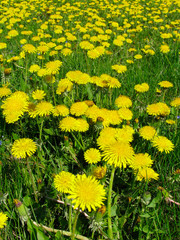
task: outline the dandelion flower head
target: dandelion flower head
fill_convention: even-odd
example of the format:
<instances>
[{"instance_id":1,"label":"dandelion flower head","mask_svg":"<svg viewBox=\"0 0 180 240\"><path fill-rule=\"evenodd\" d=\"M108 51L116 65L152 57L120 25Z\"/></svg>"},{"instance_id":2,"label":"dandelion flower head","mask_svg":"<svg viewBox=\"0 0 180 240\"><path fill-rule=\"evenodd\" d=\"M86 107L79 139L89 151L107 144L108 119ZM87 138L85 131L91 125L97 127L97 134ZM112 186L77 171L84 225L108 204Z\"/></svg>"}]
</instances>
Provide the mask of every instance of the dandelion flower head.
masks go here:
<instances>
[{"instance_id":1,"label":"dandelion flower head","mask_svg":"<svg viewBox=\"0 0 180 240\"><path fill-rule=\"evenodd\" d=\"M7 223L6 223L8 219L7 215L2 212L0 212L0 229L4 228L4 225L5 227Z\"/></svg>"},{"instance_id":2,"label":"dandelion flower head","mask_svg":"<svg viewBox=\"0 0 180 240\"><path fill-rule=\"evenodd\" d=\"M130 98L126 96L122 95L120 95L117 99L116 97L115 104L117 107L122 108L123 107L124 108L128 108L132 106L132 102Z\"/></svg>"},{"instance_id":3,"label":"dandelion flower head","mask_svg":"<svg viewBox=\"0 0 180 240\"><path fill-rule=\"evenodd\" d=\"M99 150L94 148L91 148L87 150L84 154L85 161L89 163L90 164L96 163L101 161L101 154Z\"/></svg>"},{"instance_id":4,"label":"dandelion flower head","mask_svg":"<svg viewBox=\"0 0 180 240\"><path fill-rule=\"evenodd\" d=\"M95 177L89 176L88 177L84 174L82 175L77 175L75 179L74 183L70 191L69 192L70 195L68 197L69 199L73 199L72 202L73 203L75 204L74 208L80 208L84 211L86 207L90 213L92 209L93 210L95 211L95 210L103 205L103 201L106 199L105 196L106 193L104 188L103 185L100 184L99 181L94 178Z\"/></svg>"},{"instance_id":5,"label":"dandelion flower head","mask_svg":"<svg viewBox=\"0 0 180 240\"><path fill-rule=\"evenodd\" d=\"M133 173L135 174L138 181L142 181L144 179L146 181L151 181L152 179L157 180L158 180L159 174L155 172L152 168L143 168L139 169Z\"/></svg>"},{"instance_id":6,"label":"dandelion flower head","mask_svg":"<svg viewBox=\"0 0 180 240\"><path fill-rule=\"evenodd\" d=\"M174 107L179 107L180 105L180 97L175 98L173 101L171 101L170 105Z\"/></svg>"},{"instance_id":7,"label":"dandelion flower head","mask_svg":"<svg viewBox=\"0 0 180 240\"><path fill-rule=\"evenodd\" d=\"M32 97L36 100L41 100L45 97L46 93L42 90L36 90L32 92Z\"/></svg>"},{"instance_id":8,"label":"dandelion flower head","mask_svg":"<svg viewBox=\"0 0 180 240\"><path fill-rule=\"evenodd\" d=\"M160 87L166 88L170 88L174 86L173 85L171 82L167 81L162 81L157 84L160 85Z\"/></svg>"},{"instance_id":9,"label":"dandelion flower head","mask_svg":"<svg viewBox=\"0 0 180 240\"><path fill-rule=\"evenodd\" d=\"M170 109L167 105L167 104L162 102L158 102L158 103L148 105L147 108L147 113L150 115L156 116L160 115L165 116L170 114Z\"/></svg>"},{"instance_id":10,"label":"dandelion flower head","mask_svg":"<svg viewBox=\"0 0 180 240\"><path fill-rule=\"evenodd\" d=\"M147 140L152 140L155 135L156 135L156 131L154 127L150 126L145 126L141 128L140 128L139 132L140 136Z\"/></svg>"},{"instance_id":11,"label":"dandelion flower head","mask_svg":"<svg viewBox=\"0 0 180 240\"><path fill-rule=\"evenodd\" d=\"M12 147L11 151L13 156L17 158L26 158L26 156L30 156L35 153L37 148L36 144L32 139L26 138L20 138L22 139L15 140L12 146Z\"/></svg>"},{"instance_id":12,"label":"dandelion flower head","mask_svg":"<svg viewBox=\"0 0 180 240\"><path fill-rule=\"evenodd\" d=\"M64 193L68 193L70 189L73 184L75 179L75 175L71 174L73 173L63 171L59 173L60 174L55 175L54 182L55 188L60 192Z\"/></svg>"},{"instance_id":13,"label":"dandelion flower head","mask_svg":"<svg viewBox=\"0 0 180 240\"><path fill-rule=\"evenodd\" d=\"M159 150L157 151L168 153L171 151L173 151L174 147L174 145L169 139L164 136L156 136L152 141L152 146L157 148Z\"/></svg>"},{"instance_id":14,"label":"dandelion flower head","mask_svg":"<svg viewBox=\"0 0 180 240\"><path fill-rule=\"evenodd\" d=\"M153 163L153 159L152 161L151 156L147 153L137 153L139 154L135 154L134 157L133 161L131 162L130 167L134 169L144 168L151 167Z\"/></svg>"}]
</instances>

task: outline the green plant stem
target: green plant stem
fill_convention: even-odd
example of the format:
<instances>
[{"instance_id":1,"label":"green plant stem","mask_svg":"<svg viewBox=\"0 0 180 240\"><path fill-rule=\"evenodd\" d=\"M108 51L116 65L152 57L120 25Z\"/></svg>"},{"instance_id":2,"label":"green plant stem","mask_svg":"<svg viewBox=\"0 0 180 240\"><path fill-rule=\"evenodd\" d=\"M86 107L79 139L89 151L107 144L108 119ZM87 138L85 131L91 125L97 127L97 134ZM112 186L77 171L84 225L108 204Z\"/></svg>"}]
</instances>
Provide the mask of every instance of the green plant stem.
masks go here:
<instances>
[{"instance_id":1,"label":"green plant stem","mask_svg":"<svg viewBox=\"0 0 180 240\"><path fill-rule=\"evenodd\" d=\"M29 158L27 157L26 161L27 159L27 167L30 177L33 189L35 197L35 201L38 202L37 196L36 193L36 188L34 180L31 169L29 162Z\"/></svg>"},{"instance_id":2,"label":"green plant stem","mask_svg":"<svg viewBox=\"0 0 180 240\"><path fill-rule=\"evenodd\" d=\"M41 120L40 131L39 136L40 142L42 139L42 131L43 127L44 119Z\"/></svg>"},{"instance_id":3,"label":"green plant stem","mask_svg":"<svg viewBox=\"0 0 180 240\"><path fill-rule=\"evenodd\" d=\"M69 217L68 221L69 229L70 233L72 230L71 226L72 220L72 201L69 206Z\"/></svg>"},{"instance_id":4,"label":"green plant stem","mask_svg":"<svg viewBox=\"0 0 180 240\"><path fill-rule=\"evenodd\" d=\"M46 226L39 224L34 221L31 222L35 225L35 226L40 227L49 232L53 232L55 233L59 232L63 235L68 236L72 236L72 233L70 232L57 229L50 228ZM76 238L82 240L90 240L86 237L81 235L76 235Z\"/></svg>"},{"instance_id":5,"label":"green plant stem","mask_svg":"<svg viewBox=\"0 0 180 240\"><path fill-rule=\"evenodd\" d=\"M75 232L78 218L80 212L78 207L78 209L76 213L74 221L72 234L71 239L72 240L76 239L75 238ZM77 236L76 235L76 237L77 237Z\"/></svg>"},{"instance_id":6,"label":"green plant stem","mask_svg":"<svg viewBox=\"0 0 180 240\"><path fill-rule=\"evenodd\" d=\"M107 205L108 203L107 209L108 207L107 211L108 209L108 235L109 239L113 240L113 233L112 229L111 214L111 199L112 191L114 176L116 167L114 165L113 167L110 178L109 187L108 197L108 201Z\"/></svg>"}]
</instances>

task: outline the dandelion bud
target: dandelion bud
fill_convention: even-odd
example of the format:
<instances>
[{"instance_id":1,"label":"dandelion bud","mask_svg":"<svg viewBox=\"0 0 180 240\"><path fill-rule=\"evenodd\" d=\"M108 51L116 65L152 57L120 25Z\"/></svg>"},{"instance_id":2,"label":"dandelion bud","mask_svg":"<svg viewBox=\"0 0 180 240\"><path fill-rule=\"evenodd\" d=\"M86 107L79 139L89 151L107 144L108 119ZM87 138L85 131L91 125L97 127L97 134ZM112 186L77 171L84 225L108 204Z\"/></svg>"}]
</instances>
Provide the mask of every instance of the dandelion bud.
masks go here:
<instances>
[{"instance_id":1,"label":"dandelion bud","mask_svg":"<svg viewBox=\"0 0 180 240\"><path fill-rule=\"evenodd\" d=\"M105 165L104 167L102 166L103 167L100 166L96 168L95 167L93 174L97 179L102 179L106 174L107 169Z\"/></svg>"}]
</instances>

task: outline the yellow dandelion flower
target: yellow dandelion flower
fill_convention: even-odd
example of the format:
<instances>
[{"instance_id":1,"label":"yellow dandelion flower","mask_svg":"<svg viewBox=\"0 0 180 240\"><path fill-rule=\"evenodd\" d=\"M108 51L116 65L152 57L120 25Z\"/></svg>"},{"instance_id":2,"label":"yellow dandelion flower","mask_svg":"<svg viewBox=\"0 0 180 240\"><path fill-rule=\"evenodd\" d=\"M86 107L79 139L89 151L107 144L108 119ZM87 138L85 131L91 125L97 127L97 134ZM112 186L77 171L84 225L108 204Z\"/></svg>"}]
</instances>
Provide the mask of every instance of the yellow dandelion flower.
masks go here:
<instances>
[{"instance_id":1,"label":"yellow dandelion flower","mask_svg":"<svg viewBox=\"0 0 180 240\"><path fill-rule=\"evenodd\" d=\"M68 107L67 107L64 105L58 105L53 109L52 114L53 112L53 116L61 116L65 117L65 116L69 115L69 111Z\"/></svg>"},{"instance_id":2,"label":"yellow dandelion flower","mask_svg":"<svg viewBox=\"0 0 180 240\"><path fill-rule=\"evenodd\" d=\"M127 164L130 164L134 157L134 151L130 144L129 143L116 141L116 142L113 143L105 147L102 154L103 158L103 160L107 161L108 164L113 165L116 167L120 167L126 168Z\"/></svg>"},{"instance_id":3,"label":"yellow dandelion flower","mask_svg":"<svg viewBox=\"0 0 180 240\"><path fill-rule=\"evenodd\" d=\"M97 143L100 148L100 149L104 150L108 145L112 145L111 144L116 142L115 136L116 134L116 129L111 127L107 127L107 128L102 129L100 133L100 135L97 139Z\"/></svg>"},{"instance_id":4,"label":"yellow dandelion flower","mask_svg":"<svg viewBox=\"0 0 180 240\"><path fill-rule=\"evenodd\" d=\"M32 92L32 95L33 99L37 100L41 100L45 97L46 93L42 90L36 90Z\"/></svg>"},{"instance_id":5,"label":"yellow dandelion flower","mask_svg":"<svg viewBox=\"0 0 180 240\"><path fill-rule=\"evenodd\" d=\"M147 113L150 115L158 116L159 115L165 116L170 114L170 109L165 103L159 102L158 103L152 104L147 106Z\"/></svg>"},{"instance_id":6,"label":"yellow dandelion flower","mask_svg":"<svg viewBox=\"0 0 180 240\"><path fill-rule=\"evenodd\" d=\"M107 167L106 166L102 167L104 166L100 166L96 167L93 171L93 177L94 175L97 179L101 179L105 177L103 176L105 176L107 171Z\"/></svg>"},{"instance_id":7,"label":"yellow dandelion flower","mask_svg":"<svg viewBox=\"0 0 180 240\"><path fill-rule=\"evenodd\" d=\"M132 106L132 102L130 98L126 96L122 95L120 95L117 99L116 97L115 104L116 106L120 108L128 108Z\"/></svg>"},{"instance_id":8,"label":"yellow dandelion flower","mask_svg":"<svg viewBox=\"0 0 180 240\"><path fill-rule=\"evenodd\" d=\"M101 154L99 150L94 148L91 148L87 150L84 154L85 161L90 164L96 163L101 161Z\"/></svg>"},{"instance_id":9,"label":"yellow dandelion flower","mask_svg":"<svg viewBox=\"0 0 180 240\"><path fill-rule=\"evenodd\" d=\"M7 215L2 212L0 212L0 229L4 228L4 225L5 227L7 223L6 223L8 219Z\"/></svg>"},{"instance_id":10,"label":"yellow dandelion flower","mask_svg":"<svg viewBox=\"0 0 180 240\"><path fill-rule=\"evenodd\" d=\"M135 85L134 89L138 92L147 92L149 89L149 85L146 83L141 83L143 84L139 84Z\"/></svg>"},{"instance_id":11,"label":"yellow dandelion flower","mask_svg":"<svg viewBox=\"0 0 180 240\"><path fill-rule=\"evenodd\" d=\"M151 181L152 179L157 180L158 180L159 174L155 172L152 168L143 168L139 169L133 173L135 174L138 181L142 181L144 179L146 181Z\"/></svg>"},{"instance_id":12,"label":"yellow dandelion flower","mask_svg":"<svg viewBox=\"0 0 180 240\"><path fill-rule=\"evenodd\" d=\"M127 108L120 108L118 111L118 113L120 117L121 118L125 120L131 120L133 116L133 114L131 110Z\"/></svg>"},{"instance_id":13,"label":"yellow dandelion flower","mask_svg":"<svg viewBox=\"0 0 180 240\"><path fill-rule=\"evenodd\" d=\"M7 48L7 44L2 42L0 42L0 50L3 49Z\"/></svg>"},{"instance_id":14,"label":"yellow dandelion flower","mask_svg":"<svg viewBox=\"0 0 180 240\"><path fill-rule=\"evenodd\" d=\"M157 148L159 150L157 151L168 153L171 151L173 151L174 147L174 145L169 139L164 136L156 136L152 141L152 146Z\"/></svg>"},{"instance_id":15,"label":"yellow dandelion flower","mask_svg":"<svg viewBox=\"0 0 180 240\"><path fill-rule=\"evenodd\" d=\"M117 141L122 142L131 142L133 141L133 137L134 129L131 127L127 125L125 126L122 127L124 128L117 128L116 131L115 137Z\"/></svg>"},{"instance_id":16,"label":"yellow dandelion flower","mask_svg":"<svg viewBox=\"0 0 180 240\"><path fill-rule=\"evenodd\" d=\"M133 57L138 60L141 59L142 59L142 55L138 54L137 54Z\"/></svg>"},{"instance_id":17,"label":"yellow dandelion flower","mask_svg":"<svg viewBox=\"0 0 180 240\"><path fill-rule=\"evenodd\" d=\"M147 140L152 140L156 134L156 131L154 127L150 126L145 126L141 128L140 128L139 132L140 136Z\"/></svg>"},{"instance_id":18,"label":"yellow dandelion flower","mask_svg":"<svg viewBox=\"0 0 180 240\"><path fill-rule=\"evenodd\" d=\"M75 204L74 208L80 208L84 211L85 207L86 208L91 212L92 208L95 212L95 210L103 205L103 201L107 198L105 198L106 193L104 188L94 177L90 176L87 177L84 173L83 175L77 175L77 176L71 189L69 192L70 195L68 197L69 199L73 199L72 202L73 203Z\"/></svg>"},{"instance_id":19,"label":"yellow dandelion flower","mask_svg":"<svg viewBox=\"0 0 180 240\"><path fill-rule=\"evenodd\" d=\"M28 106L27 111L29 115L31 118L35 118L37 116L36 109L36 104L35 104L31 102L28 104Z\"/></svg>"},{"instance_id":20,"label":"yellow dandelion flower","mask_svg":"<svg viewBox=\"0 0 180 240\"><path fill-rule=\"evenodd\" d=\"M130 164L130 167L134 169L134 170L144 168L151 167L153 163L153 160L152 160L150 155L147 153L137 153L139 154L135 154L134 157L134 158Z\"/></svg>"},{"instance_id":21,"label":"yellow dandelion flower","mask_svg":"<svg viewBox=\"0 0 180 240\"><path fill-rule=\"evenodd\" d=\"M76 127L76 119L72 117L66 117L62 119L59 124L59 128L63 131L68 131L66 132L75 131Z\"/></svg>"},{"instance_id":22,"label":"yellow dandelion flower","mask_svg":"<svg viewBox=\"0 0 180 240\"><path fill-rule=\"evenodd\" d=\"M1 99L3 97L5 97L11 94L11 90L6 86L2 86L4 87L0 87L0 95Z\"/></svg>"},{"instance_id":23,"label":"yellow dandelion flower","mask_svg":"<svg viewBox=\"0 0 180 240\"><path fill-rule=\"evenodd\" d=\"M88 108L87 104L83 102L75 102L77 103L73 103L70 109L70 113L73 115L78 116L84 115L86 111Z\"/></svg>"},{"instance_id":24,"label":"yellow dandelion flower","mask_svg":"<svg viewBox=\"0 0 180 240\"><path fill-rule=\"evenodd\" d=\"M35 142L31 139L27 138L20 138L22 139L15 140L12 146L12 147L11 151L13 156L17 158L27 158L25 157L29 156L33 155L36 151L37 147Z\"/></svg>"},{"instance_id":25,"label":"yellow dandelion flower","mask_svg":"<svg viewBox=\"0 0 180 240\"><path fill-rule=\"evenodd\" d=\"M36 106L36 114L40 116L46 116L50 114L53 110L53 106L50 102L44 101L39 102Z\"/></svg>"},{"instance_id":26,"label":"yellow dandelion flower","mask_svg":"<svg viewBox=\"0 0 180 240\"><path fill-rule=\"evenodd\" d=\"M31 44L26 44L21 48L26 52L31 53L35 53L36 52L36 48Z\"/></svg>"},{"instance_id":27,"label":"yellow dandelion flower","mask_svg":"<svg viewBox=\"0 0 180 240\"><path fill-rule=\"evenodd\" d=\"M127 67L124 65L112 65L112 69L117 71L117 72L121 74L122 73L126 72L127 71Z\"/></svg>"},{"instance_id":28,"label":"yellow dandelion flower","mask_svg":"<svg viewBox=\"0 0 180 240\"><path fill-rule=\"evenodd\" d=\"M51 61L47 63L46 64L46 70L48 75L54 74L58 73L60 68L62 64L62 62L58 60L54 60L56 61Z\"/></svg>"},{"instance_id":29,"label":"yellow dandelion flower","mask_svg":"<svg viewBox=\"0 0 180 240\"><path fill-rule=\"evenodd\" d=\"M55 175L54 180L54 184L56 189L60 192L64 193L68 193L73 184L75 179L75 175L71 174L73 173L63 171L59 173L60 174Z\"/></svg>"},{"instance_id":30,"label":"yellow dandelion flower","mask_svg":"<svg viewBox=\"0 0 180 240\"><path fill-rule=\"evenodd\" d=\"M180 97L175 98L173 101L171 101L170 105L174 107L179 107L180 105Z\"/></svg>"},{"instance_id":31,"label":"yellow dandelion flower","mask_svg":"<svg viewBox=\"0 0 180 240\"><path fill-rule=\"evenodd\" d=\"M75 131L82 132L84 132L88 130L89 129L89 125L85 119L82 119L80 118L76 120L76 126Z\"/></svg>"},{"instance_id":32,"label":"yellow dandelion flower","mask_svg":"<svg viewBox=\"0 0 180 240\"><path fill-rule=\"evenodd\" d=\"M29 71L30 72L32 73L37 72L40 70L40 66L36 64L34 64L30 66Z\"/></svg>"},{"instance_id":33,"label":"yellow dandelion flower","mask_svg":"<svg viewBox=\"0 0 180 240\"><path fill-rule=\"evenodd\" d=\"M171 119L167 119L166 122L167 123L170 125L172 125L176 123L175 121Z\"/></svg>"},{"instance_id":34,"label":"yellow dandelion flower","mask_svg":"<svg viewBox=\"0 0 180 240\"><path fill-rule=\"evenodd\" d=\"M73 83L67 78L63 79L61 79L58 84L58 87L56 91L56 94L60 95L61 94L66 91L71 91L73 87Z\"/></svg>"},{"instance_id":35,"label":"yellow dandelion flower","mask_svg":"<svg viewBox=\"0 0 180 240\"><path fill-rule=\"evenodd\" d=\"M61 50L61 53L65 56L67 56L71 55L72 51L72 50L68 48L65 48Z\"/></svg>"},{"instance_id":36,"label":"yellow dandelion flower","mask_svg":"<svg viewBox=\"0 0 180 240\"><path fill-rule=\"evenodd\" d=\"M167 81L162 81L157 84L164 88L169 88L173 87L173 84L171 82Z\"/></svg>"},{"instance_id":37,"label":"yellow dandelion flower","mask_svg":"<svg viewBox=\"0 0 180 240\"><path fill-rule=\"evenodd\" d=\"M19 91L18 91L14 93L5 100L4 99L3 104L1 107L3 110L3 115L5 116L6 122L10 123L14 123L15 122L23 115L25 111L27 111L28 104L28 100L29 98L27 94L23 92Z\"/></svg>"},{"instance_id":38,"label":"yellow dandelion flower","mask_svg":"<svg viewBox=\"0 0 180 240\"><path fill-rule=\"evenodd\" d=\"M165 44L164 44L160 46L160 52L164 53L168 53L170 50L169 46Z\"/></svg>"}]
</instances>

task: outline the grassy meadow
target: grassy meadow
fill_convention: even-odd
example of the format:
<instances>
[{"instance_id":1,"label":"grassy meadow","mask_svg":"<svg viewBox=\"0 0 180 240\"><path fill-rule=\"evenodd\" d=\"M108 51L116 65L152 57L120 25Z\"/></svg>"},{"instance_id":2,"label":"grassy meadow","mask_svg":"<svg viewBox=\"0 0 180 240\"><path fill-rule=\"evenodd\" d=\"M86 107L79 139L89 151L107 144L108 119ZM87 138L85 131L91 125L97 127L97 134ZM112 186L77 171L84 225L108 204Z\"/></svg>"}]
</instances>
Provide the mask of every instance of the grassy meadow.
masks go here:
<instances>
[{"instance_id":1,"label":"grassy meadow","mask_svg":"<svg viewBox=\"0 0 180 240\"><path fill-rule=\"evenodd\" d=\"M1 0L0 5L0 178L0 239L5 240L46 240L50 239L111 240L176 240L180 239L180 114L180 4L178 0L77 0Z\"/></svg>"}]
</instances>

